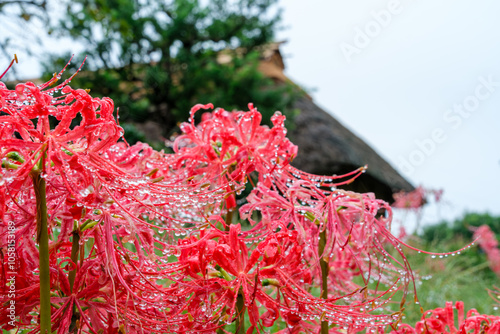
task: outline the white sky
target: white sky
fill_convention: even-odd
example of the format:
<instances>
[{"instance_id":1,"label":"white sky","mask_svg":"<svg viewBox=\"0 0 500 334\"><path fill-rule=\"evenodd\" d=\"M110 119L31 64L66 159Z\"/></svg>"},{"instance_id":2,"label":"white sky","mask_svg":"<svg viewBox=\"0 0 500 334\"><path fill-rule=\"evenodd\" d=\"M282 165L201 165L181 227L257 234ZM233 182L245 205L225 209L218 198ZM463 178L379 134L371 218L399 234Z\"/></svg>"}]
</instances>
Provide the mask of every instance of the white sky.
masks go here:
<instances>
[{"instance_id":1,"label":"white sky","mask_svg":"<svg viewBox=\"0 0 500 334\"><path fill-rule=\"evenodd\" d=\"M290 28L279 33L279 38L289 40L282 50L286 58L286 74L304 87L317 89L311 94L315 101L368 143L415 185L444 190L444 202L438 208L431 206L425 212L423 223L431 223L443 218L456 218L466 211L499 213L500 165L500 2L493 0L474 1L454 0L348 1L326 0L282 0L284 23ZM488 80L489 76L498 86L487 92L478 77ZM453 110L454 104L464 104L472 111L463 110L461 115ZM369 30L369 42L360 37L358 32ZM427 143L425 154L416 142ZM382 11L391 15L378 15L384 26L374 18ZM429 142L435 130L434 146ZM409 162L405 167L400 163L403 159Z\"/></svg>"},{"instance_id":2,"label":"white sky","mask_svg":"<svg viewBox=\"0 0 500 334\"><path fill-rule=\"evenodd\" d=\"M315 101L368 143L414 184L445 191L444 203L437 207L431 206L425 211L423 223L431 223L443 218L456 218L466 211L500 213L499 197L500 181L500 112L500 3L496 0L469 1L461 0L384 0L359 1L317 0L281 0L285 30L279 33L279 40L289 40L281 49L285 57L287 75L299 84L309 89L314 88L312 95ZM34 58L22 56L17 67L24 76L31 77L40 69ZM67 40L47 40L45 48L64 51L63 47L73 45ZM460 115L453 106L465 103L470 112L464 109ZM0 56L0 63L5 64L6 60ZM416 143L425 144L423 149ZM489 80L494 84L483 84Z\"/></svg>"}]
</instances>

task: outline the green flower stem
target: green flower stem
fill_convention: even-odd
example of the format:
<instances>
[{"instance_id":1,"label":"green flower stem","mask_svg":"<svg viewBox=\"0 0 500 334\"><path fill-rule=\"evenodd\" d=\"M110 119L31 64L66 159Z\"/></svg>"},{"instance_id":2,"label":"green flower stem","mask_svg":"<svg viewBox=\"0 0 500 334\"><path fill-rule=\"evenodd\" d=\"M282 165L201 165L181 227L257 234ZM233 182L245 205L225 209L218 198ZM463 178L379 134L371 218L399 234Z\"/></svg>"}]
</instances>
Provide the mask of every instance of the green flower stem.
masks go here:
<instances>
[{"instance_id":1,"label":"green flower stem","mask_svg":"<svg viewBox=\"0 0 500 334\"><path fill-rule=\"evenodd\" d=\"M79 231L74 229L73 233L73 237L71 253L71 259L75 266L73 270L71 270L68 276L70 287L70 292L73 293L73 287L76 275L77 269L78 258L80 247L79 243L80 239Z\"/></svg>"},{"instance_id":2,"label":"green flower stem","mask_svg":"<svg viewBox=\"0 0 500 334\"><path fill-rule=\"evenodd\" d=\"M237 297L236 308L236 324L235 322L236 328L236 334L245 334L245 320L244 322L246 308L245 310L244 298L243 296L240 292Z\"/></svg>"},{"instance_id":3,"label":"green flower stem","mask_svg":"<svg viewBox=\"0 0 500 334\"><path fill-rule=\"evenodd\" d=\"M328 262L324 259L323 255L326 242L326 229L320 233L320 238L318 248L318 253L321 257L320 260L320 264L322 279L322 286L321 299L328 299L328 282L329 266ZM321 321L321 334L328 334L329 330L328 329L328 321Z\"/></svg>"},{"instance_id":4,"label":"green flower stem","mask_svg":"<svg viewBox=\"0 0 500 334\"><path fill-rule=\"evenodd\" d=\"M50 277L49 254L49 243L48 232L47 213L46 190L46 184L45 179L41 177L41 171L36 168L32 170L31 175L33 181L37 205L37 241L39 245L40 287L40 333L45 334L51 334L51 315L50 292Z\"/></svg>"},{"instance_id":5,"label":"green flower stem","mask_svg":"<svg viewBox=\"0 0 500 334\"><path fill-rule=\"evenodd\" d=\"M228 231L230 230L230 225L232 224L234 212L234 209L229 209L225 217L226 226L225 230Z\"/></svg>"},{"instance_id":6,"label":"green flower stem","mask_svg":"<svg viewBox=\"0 0 500 334\"><path fill-rule=\"evenodd\" d=\"M225 219L226 225L225 230L228 231L230 230L230 226L233 222L234 210L235 212L236 208L232 208L227 210L228 211L225 217ZM227 174L230 175L234 170L234 166L230 166L227 171ZM233 184L230 188L231 188L231 191L233 195L234 193L235 188Z\"/></svg>"}]
</instances>

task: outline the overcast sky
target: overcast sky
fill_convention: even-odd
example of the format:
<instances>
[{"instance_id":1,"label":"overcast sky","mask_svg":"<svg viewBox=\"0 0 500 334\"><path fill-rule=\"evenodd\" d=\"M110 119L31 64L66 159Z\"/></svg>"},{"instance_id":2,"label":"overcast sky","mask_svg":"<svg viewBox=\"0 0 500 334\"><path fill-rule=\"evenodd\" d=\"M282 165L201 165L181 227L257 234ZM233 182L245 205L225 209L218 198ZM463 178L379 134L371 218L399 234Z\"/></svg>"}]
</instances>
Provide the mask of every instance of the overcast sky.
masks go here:
<instances>
[{"instance_id":1,"label":"overcast sky","mask_svg":"<svg viewBox=\"0 0 500 334\"><path fill-rule=\"evenodd\" d=\"M493 0L474 1L456 0L347 1L321 0L307 1L283 0L284 22L289 28L278 35L289 42L283 46L288 76L307 88L314 88L312 95L317 103L367 142L413 184L436 189L444 189L444 202L438 208L430 206L425 212L424 223L429 223L440 219L457 217L468 211L500 214L500 111L500 2Z\"/></svg>"},{"instance_id":2,"label":"overcast sky","mask_svg":"<svg viewBox=\"0 0 500 334\"><path fill-rule=\"evenodd\" d=\"M467 211L499 214L500 164L500 2L496 0L469 1L461 0L342 1L332 0L282 0L284 25L289 27L278 34L278 39L289 41L282 48L289 77L310 91L315 101L368 143L413 184L445 191L444 204L426 209L423 223L458 217ZM24 75L32 77L37 70L36 59L23 57L18 67ZM71 42L46 41L45 48L58 49Z\"/></svg>"}]
</instances>

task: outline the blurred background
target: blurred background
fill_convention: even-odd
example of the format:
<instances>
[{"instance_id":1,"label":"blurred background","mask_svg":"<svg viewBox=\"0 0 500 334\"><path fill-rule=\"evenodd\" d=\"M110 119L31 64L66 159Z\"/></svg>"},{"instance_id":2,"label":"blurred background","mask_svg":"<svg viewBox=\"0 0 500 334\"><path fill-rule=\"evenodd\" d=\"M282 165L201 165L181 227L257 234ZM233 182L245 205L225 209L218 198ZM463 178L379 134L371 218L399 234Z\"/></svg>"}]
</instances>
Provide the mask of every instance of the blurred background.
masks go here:
<instances>
[{"instance_id":1,"label":"blurred background","mask_svg":"<svg viewBox=\"0 0 500 334\"><path fill-rule=\"evenodd\" d=\"M467 212L500 213L499 198L496 191L500 186L499 124L500 88L499 2L487 0L477 4L464 1L445 1L441 2L404 0L349 2L318 0L305 3L293 0L193 1L82 0L76 1L52 0L0 1L0 61L5 67L15 52L20 60L4 79L10 80L50 78L75 54L68 73L72 73L88 57L74 85L89 88L98 96L109 96L114 99L130 141L143 140L159 147L177 131L177 124L186 119L187 112L193 104L211 102L226 109L245 109L248 102L253 102L263 114L266 122L275 110L282 110L290 119L291 137L299 146L298 166L316 173L339 173L368 164L367 185L355 190L371 191L390 202L393 192L414 190L419 184L428 189L445 191L437 206L428 197L426 209L418 215L418 224L425 225L458 218ZM410 230L416 227L415 217L395 213ZM324 131L317 131L319 125L325 125ZM324 110L334 118L323 115Z\"/></svg>"},{"instance_id":2,"label":"blurred background","mask_svg":"<svg viewBox=\"0 0 500 334\"><path fill-rule=\"evenodd\" d=\"M267 125L275 109L287 114L291 140L300 146L295 165L310 172L324 174L341 174L367 164L369 169L349 188L358 191L369 191L392 203L396 193L395 225L411 233L418 229L417 245L449 252L471 241L472 226L489 225L498 238L500 231L500 209L498 191L500 187L500 112L500 3L492 0L478 2L445 0L438 2L427 0L346 1L316 0L307 2L295 0L199 0L146 1L142 0L0 0L0 63L5 69L15 53L19 61L3 79L13 86L17 80L47 81L74 56L63 78L68 78L86 60L81 72L72 82L73 87L90 88L94 97L111 96L120 112L120 121L130 142L146 141L159 150L178 132L178 123L187 120L190 107L197 103L213 103L228 110L246 110L248 102L254 102ZM477 248L470 257L444 262L421 258L413 261L422 278L430 277L429 272L454 272L453 279L444 274L433 281L434 287L423 292L428 308L440 306L443 299L452 299L459 290L483 312L496 312L488 301L485 288L498 284L498 277L488 267L488 256ZM437 289L448 295L437 297Z\"/></svg>"}]
</instances>

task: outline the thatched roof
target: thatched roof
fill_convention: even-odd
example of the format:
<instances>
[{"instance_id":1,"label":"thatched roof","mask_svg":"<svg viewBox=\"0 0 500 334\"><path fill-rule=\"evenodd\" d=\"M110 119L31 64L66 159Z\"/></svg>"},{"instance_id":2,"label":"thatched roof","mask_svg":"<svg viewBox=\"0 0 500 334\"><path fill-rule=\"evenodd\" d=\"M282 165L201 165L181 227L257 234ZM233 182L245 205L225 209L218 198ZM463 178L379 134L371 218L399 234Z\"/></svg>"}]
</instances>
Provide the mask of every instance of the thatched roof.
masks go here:
<instances>
[{"instance_id":1,"label":"thatched roof","mask_svg":"<svg viewBox=\"0 0 500 334\"><path fill-rule=\"evenodd\" d=\"M320 108L307 98L302 98L296 102L295 107L300 110L300 114L294 118L295 127L289 134L292 140L299 148L298 154L292 165L311 173L328 175L335 174L340 175L351 171L367 164L369 169L347 188L359 192L374 192L378 198L393 202L392 194L403 190L407 192L414 190L413 186L406 180L388 163L367 144L344 126L328 113Z\"/></svg>"},{"instance_id":2,"label":"thatched roof","mask_svg":"<svg viewBox=\"0 0 500 334\"><path fill-rule=\"evenodd\" d=\"M414 190L414 186L405 179L371 147L335 119L332 115L320 108L313 102L311 97L305 95L296 102L295 107L301 112L294 120L294 129L289 132L290 139L299 147L298 155L291 164L307 172L324 175L343 174L368 164L368 170L349 186L345 187L358 192L374 192L378 198L393 202L393 194L400 191L408 192ZM263 59L259 68L262 72L277 82L291 82L283 72L285 67L279 49L280 43L268 44L267 50L263 54Z\"/></svg>"}]
</instances>

